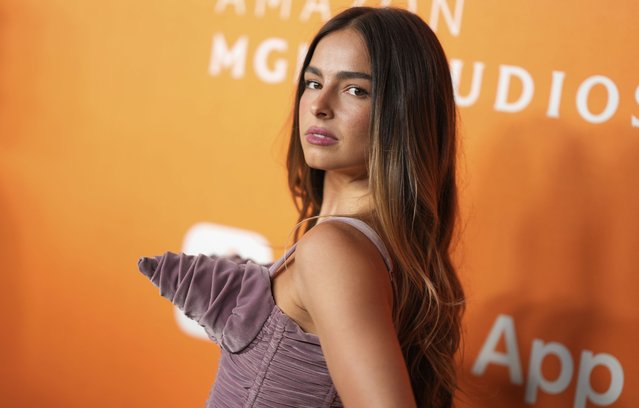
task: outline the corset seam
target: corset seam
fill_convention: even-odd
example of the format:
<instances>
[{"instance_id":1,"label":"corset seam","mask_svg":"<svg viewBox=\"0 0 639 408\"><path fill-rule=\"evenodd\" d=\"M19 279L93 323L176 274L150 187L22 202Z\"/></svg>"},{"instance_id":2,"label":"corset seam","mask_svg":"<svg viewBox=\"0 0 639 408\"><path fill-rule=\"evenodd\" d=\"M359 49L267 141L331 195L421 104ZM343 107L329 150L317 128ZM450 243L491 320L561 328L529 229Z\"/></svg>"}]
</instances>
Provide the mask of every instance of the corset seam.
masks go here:
<instances>
[{"instance_id":1,"label":"corset seam","mask_svg":"<svg viewBox=\"0 0 639 408\"><path fill-rule=\"evenodd\" d=\"M336 393L335 387L332 383L324 399L323 403L323 407L332 407L335 399Z\"/></svg>"},{"instance_id":2,"label":"corset seam","mask_svg":"<svg viewBox=\"0 0 639 408\"><path fill-rule=\"evenodd\" d=\"M277 319L274 332L273 333L267 349L260 365L259 375L257 375L254 382L249 391L246 402L244 405L245 408L253 407L261 389L267 374L270 366L282 340L285 327L283 319Z\"/></svg>"}]
</instances>

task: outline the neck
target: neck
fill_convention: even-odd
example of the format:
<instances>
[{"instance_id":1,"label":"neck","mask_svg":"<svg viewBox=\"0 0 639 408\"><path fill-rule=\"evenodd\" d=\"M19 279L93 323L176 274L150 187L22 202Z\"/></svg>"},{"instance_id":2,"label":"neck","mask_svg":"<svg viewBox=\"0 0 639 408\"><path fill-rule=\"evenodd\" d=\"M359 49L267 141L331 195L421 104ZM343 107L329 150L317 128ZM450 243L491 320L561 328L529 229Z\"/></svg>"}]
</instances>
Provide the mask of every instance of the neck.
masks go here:
<instances>
[{"instance_id":1,"label":"neck","mask_svg":"<svg viewBox=\"0 0 639 408\"><path fill-rule=\"evenodd\" d=\"M332 172L325 172L322 204L319 215L324 216L336 215L357 216L364 218L368 218L372 210L372 206L367 178L355 178L345 175Z\"/></svg>"}]
</instances>

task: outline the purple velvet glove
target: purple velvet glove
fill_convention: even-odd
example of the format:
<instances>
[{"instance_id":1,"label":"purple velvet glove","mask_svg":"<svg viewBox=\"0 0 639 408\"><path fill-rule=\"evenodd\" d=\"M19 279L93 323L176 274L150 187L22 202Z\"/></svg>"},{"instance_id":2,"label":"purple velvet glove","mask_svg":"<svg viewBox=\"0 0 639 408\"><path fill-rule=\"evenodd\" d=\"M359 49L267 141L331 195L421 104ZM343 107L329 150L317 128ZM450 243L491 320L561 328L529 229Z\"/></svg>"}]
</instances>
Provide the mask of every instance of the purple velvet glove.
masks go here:
<instances>
[{"instance_id":1,"label":"purple velvet glove","mask_svg":"<svg viewBox=\"0 0 639 408\"><path fill-rule=\"evenodd\" d=\"M275 305L271 292L270 276L267 267L248 261L239 264L230 258L200 255L194 256L167 252L163 256L139 258L138 269L160 289L160 293L183 311L187 316L203 326L211 339L229 352L238 352L245 348L258 334Z\"/></svg>"}]
</instances>

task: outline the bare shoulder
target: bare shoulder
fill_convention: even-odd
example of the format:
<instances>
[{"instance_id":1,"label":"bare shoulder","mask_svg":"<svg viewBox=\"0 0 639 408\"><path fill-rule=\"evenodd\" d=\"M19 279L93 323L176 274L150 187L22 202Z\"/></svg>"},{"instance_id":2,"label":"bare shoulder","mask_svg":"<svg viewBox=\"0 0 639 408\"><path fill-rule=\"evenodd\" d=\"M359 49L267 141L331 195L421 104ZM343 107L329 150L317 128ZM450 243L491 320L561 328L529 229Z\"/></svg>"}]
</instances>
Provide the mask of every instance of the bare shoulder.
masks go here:
<instances>
[{"instance_id":1,"label":"bare shoulder","mask_svg":"<svg viewBox=\"0 0 639 408\"><path fill-rule=\"evenodd\" d=\"M296 251L295 260L298 269L297 278L301 284L297 285L301 300L309 299L309 289L324 298L332 300L341 295L353 300L353 296L361 298L374 298L378 300L382 299L390 305L392 301L392 292L389 275L380 252L367 236L354 227L345 223L332 221L319 223L300 239Z\"/></svg>"},{"instance_id":2,"label":"bare shoulder","mask_svg":"<svg viewBox=\"0 0 639 408\"><path fill-rule=\"evenodd\" d=\"M313 328L319 338L331 377L345 406L387 407L392 406L413 407L414 403L408 374L394 326L392 312L392 289L389 275L379 250L363 233L348 224L337 222L323 222L312 228L298 243L295 258L296 291L311 320Z\"/></svg>"}]
</instances>

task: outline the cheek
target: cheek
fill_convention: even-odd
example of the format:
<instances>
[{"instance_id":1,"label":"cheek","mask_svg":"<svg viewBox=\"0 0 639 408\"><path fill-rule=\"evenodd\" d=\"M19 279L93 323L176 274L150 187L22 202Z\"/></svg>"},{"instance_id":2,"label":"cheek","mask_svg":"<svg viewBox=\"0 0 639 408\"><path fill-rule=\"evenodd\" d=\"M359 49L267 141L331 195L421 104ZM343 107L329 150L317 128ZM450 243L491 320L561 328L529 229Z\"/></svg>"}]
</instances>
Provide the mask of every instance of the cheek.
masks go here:
<instances>
[{"instance_id":1,"label":"cheek","mask_svg":"<svg viewBox=\"0 0 639 408\"><path fill-rule=\"evenodd\" d=\"M303 117L308 111L308 98L306 97L306 93L303 93L300 99L299 104L298 115L301 123Z\"/></svg>"},{"instance_id":2,"label":"cheek","mask_svg":"<svg viewBox=\"0 0 639 408\"><path fill-rule=\"evenodd\" d=\"M368 137L369 132L370 118L370 107L362 107L362 108L357 110L357 111L353 116L353 120L352 125L362 137Z\"/></svg>"}]
</instances>

